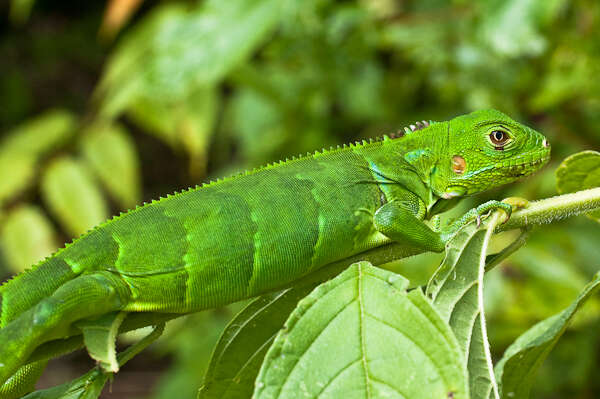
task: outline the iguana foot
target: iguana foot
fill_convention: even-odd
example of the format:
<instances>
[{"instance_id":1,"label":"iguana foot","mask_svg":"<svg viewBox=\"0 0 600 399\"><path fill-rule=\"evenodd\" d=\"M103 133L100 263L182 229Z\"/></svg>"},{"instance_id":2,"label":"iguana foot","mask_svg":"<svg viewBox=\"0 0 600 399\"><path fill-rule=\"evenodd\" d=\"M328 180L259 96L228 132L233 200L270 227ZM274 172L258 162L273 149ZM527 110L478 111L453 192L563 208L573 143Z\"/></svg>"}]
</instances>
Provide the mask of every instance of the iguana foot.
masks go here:
<instances>
[{"instance_id":1,"label":"iguana foot","mask_svg":"<svg viewBox=\"0 0 600 399\"><path fill-rule=\"evenodd\" d=\"M513 209L511 204L495 200L491 200L472 209L465 214L457 223L459 228L471 222L475 218L477 221L477 226L479 227L481 223L481 217L490 213L495 210L503 210L506 215L505 222L510 218Z\"/></svg>"},{"instance_id":2,"label":"iguana foot","mask_svg":"<svg viewBox=\"0 0 600 399\"><path fill-rule=\"evenodd\" d=\"M474 220L477 220L477 226L479 227L481 223L481 218L493 211L499 209L505 212L506 216L505 222L509 219L513 209L512 203L507 203L495 200L491 200L470 210L459 219L446 228L442 233L442 240L445 242L457 232L461 228Z\"/></svg>"}]
</instances>

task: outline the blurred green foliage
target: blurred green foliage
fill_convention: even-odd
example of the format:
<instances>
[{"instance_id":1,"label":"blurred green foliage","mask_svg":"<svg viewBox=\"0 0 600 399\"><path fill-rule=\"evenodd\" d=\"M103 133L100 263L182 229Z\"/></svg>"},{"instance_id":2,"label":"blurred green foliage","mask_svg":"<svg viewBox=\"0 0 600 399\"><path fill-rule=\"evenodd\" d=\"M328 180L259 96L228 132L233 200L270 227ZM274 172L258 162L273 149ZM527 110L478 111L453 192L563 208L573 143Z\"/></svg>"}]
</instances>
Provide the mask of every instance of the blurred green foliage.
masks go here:
<instances>
[{"instance_id":1,"label":"blurred green foliage","mask_svg":"<svg viewBox=\"0 0 600 399\"><path fill-rule=\"evenodd\" d=\"M570 193L585 189L592 188L600 186L600 152L594 151L584 151L570 156L561 164L557 170L557 188L560 193ZM600 221L600 212L597 211L586 214L593 220Z\"/></svg>"},{"instance_id":2,"label":"blurred green foliage","mask_svg":"<svg viewBox=\"0 0 600 399\"><path fill-rule=\"evenodd\" d=\"M479 108L497 108L543 132L553 145L553 163L539 174L522 182L466 202L456 213L486 199L517 195L532 199L555 195L554 170L559 161L575 151L600 148L600 3L594 0L416 1L372 0L257 0L144 2L112 42L102 42L97 35L107 7L126 1L60 2L14 0L3 10L0 28L0 135L0 274L6 278L30 265L105 218L162 195L217 177L286 157L361 138L377 136L421 119L441 120ZM527 245L487 276L488 321L493 348L501 350L534 323L566 307L600 266L599 231L594 222L580 217L536 230ZM543 367L534 389L534 398L594 398L600 395L598 380L600 306L592 299ZM171 368L154 384L143 383L139 396L166 397L194 397L211 349L231 312L227 310L192 316L167 331L169 337L157 342L156 352L170 358ZM422 284L440 262L438 257L427 255L389 266ZM117 377L112 397L119 393Z\"/></svg>"}]
</instances>

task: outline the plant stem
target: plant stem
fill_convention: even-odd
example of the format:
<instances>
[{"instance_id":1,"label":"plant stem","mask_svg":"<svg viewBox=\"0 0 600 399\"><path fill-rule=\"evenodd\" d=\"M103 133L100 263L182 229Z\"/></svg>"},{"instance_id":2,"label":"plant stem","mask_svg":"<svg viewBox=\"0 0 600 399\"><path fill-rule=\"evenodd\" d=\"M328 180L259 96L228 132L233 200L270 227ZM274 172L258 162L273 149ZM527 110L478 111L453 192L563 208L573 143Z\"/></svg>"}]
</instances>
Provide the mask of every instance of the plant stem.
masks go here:
<instances>
[{"instance_id":1,"label":"plant stem","mask_svg":"<svg viewBox=\"0 0 600 399\"><path fill-rule=\"evenodd\" d=\"M486 250L489 245L490 240L495 228L498 224L501 216L501 212L494 212L491 216L490 224L485 234L479 261L477 293L478 301L477 299L480 322L483 348L493 395L494 399L500 399L497 382L494 373L494 369L488 337L487 330L484 307L484 277L486 266Z\"/></svg>"},{"instance_id":2,"label":"plant stem","mask_svg":"<svg viewBox=\"0 0 600 399\"><path fill-rule=\"evenodd\" d=\"M526 208L515 211L507 222L499 226L496 231L504 231L527 226L543 224L589 212L595 210L600 210L600 187L591 189L579 191L574 193L566 194L532 202Z\"/></svg>"}]
</instances>

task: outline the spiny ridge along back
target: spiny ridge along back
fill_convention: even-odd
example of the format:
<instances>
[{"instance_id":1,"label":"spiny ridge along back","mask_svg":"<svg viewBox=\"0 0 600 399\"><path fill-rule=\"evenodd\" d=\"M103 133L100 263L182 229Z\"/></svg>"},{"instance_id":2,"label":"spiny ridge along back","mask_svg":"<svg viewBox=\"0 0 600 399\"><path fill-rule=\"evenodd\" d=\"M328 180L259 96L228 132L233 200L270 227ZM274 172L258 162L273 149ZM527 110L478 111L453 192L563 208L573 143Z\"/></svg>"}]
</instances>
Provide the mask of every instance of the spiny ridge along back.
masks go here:
<instances>
[{"instance_id":1,"label":"spiny ridge along back","mask_svg":"<svg viewBox=\"0 0 600 399\"><path fill-rule=\"evenodd\" d=\"M324 148L321 150L317 150L312 153L308 152L304 155L295 156L274 162L268 163L265 165L241 172L225 178L220 178L212 179L208 182L203 182L200 186L196 186L196 188L203 188L213 184L228 180L235 177L251 174L265 168L271 168L275 166L284 164L287 162L314 156L322 155L334 150L357 147L371 143L384 140L387 138L393 139L402 137L410 133L429 127L432 122L423 120L410 125L402 130L373 139L352 142L348 144L344 143L340 146L332 147L328 150Z\"/></svg>"},{"instance_id":2,"label":"spiny ridge along back","mask_svg":"<svg viewBox=\"0 0 600 399\"><path fill-rule=\"evenodd\" d=\"M430 126L431 122L432 121L428 121L422 120L423 121L418 121L402 129L388 135L388 137L392 139L399 138L416 131L421 130Z\"/></svg>"}]
</instances>

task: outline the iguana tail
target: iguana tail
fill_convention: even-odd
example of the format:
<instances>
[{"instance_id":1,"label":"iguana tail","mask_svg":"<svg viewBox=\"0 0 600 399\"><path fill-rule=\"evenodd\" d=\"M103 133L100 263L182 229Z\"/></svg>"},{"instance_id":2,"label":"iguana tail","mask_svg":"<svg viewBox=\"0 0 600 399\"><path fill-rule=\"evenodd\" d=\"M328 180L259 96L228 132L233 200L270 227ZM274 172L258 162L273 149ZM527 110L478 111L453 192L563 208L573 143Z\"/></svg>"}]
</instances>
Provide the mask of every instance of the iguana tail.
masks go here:
<instances>
[{"instance_id":1,"label":"iguana tail","mask_svg":"<svg viewBox=\"0 0 600 399\"><path fill-rule=\"evenodd\" d=\"M81 236L40 262L31 269L22 273L0 286L0 328L4 328L20 315L44 299L49 297L60 287L84 273L88 274L114 266L119 250L110 234L105 229L101 228L106 222ZM117 216L113 220L121 217Z\"/></svg>"},{"instance_id":2,"label":"iguana tail","mask_svg":"<svg viewBox=\"0 0 600 399\"><path fill-rule=\"evenodd\" d=\"M31 269L19 274L12 279L4 283L0 288L0 328L4 328L8 323L43 299L49 296L59 287L66 282L78 276L69 265L62 259L56 255L42 261Z\"/></svg>"},{"instance_id":3,"label":"iguana tail","mask_svg":"<svg viewBox=\"0 0 600 399\"><path fill-rule=\"evenodd\" d=\"M77 245L70 244L44 260L30 270L20 274L0 287L0 368L0 386L27 362L34 350L45 342L66 338L73 335L73 322L121 310L131 300L131 293L128 286L118 275L107 270L115 261L118 248L106 242L112 240L109 233L96 229L77 239Z\"/></svg>"},{"instance_id":4,"label":"iguana tail","mask_svg":"<svg viewBox=\"0 0 600 399\"><path fill-rule=\"evenodd\" d=\"M49 296L59 287L66 282L76 277L71 268L65 268L66 264L58 257L52 256L42 261L32 268L21 273L0 286L0 330L6 327L10 322L45 298ZM40 361L21 367L10 379L3 384L0 383L0 398L15 398L23 396L32 389L45 367L47 361Z\"/></svg>"}]
</instances>

